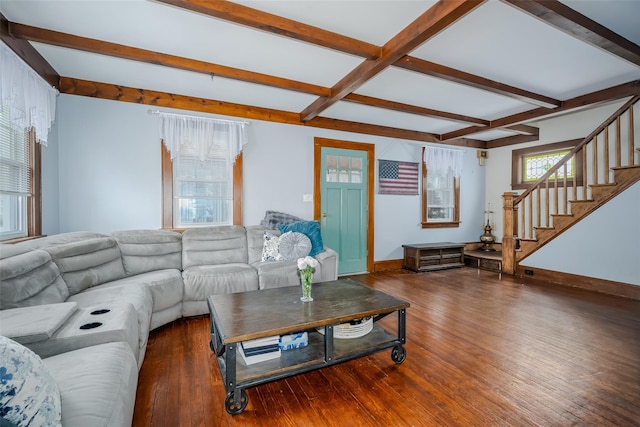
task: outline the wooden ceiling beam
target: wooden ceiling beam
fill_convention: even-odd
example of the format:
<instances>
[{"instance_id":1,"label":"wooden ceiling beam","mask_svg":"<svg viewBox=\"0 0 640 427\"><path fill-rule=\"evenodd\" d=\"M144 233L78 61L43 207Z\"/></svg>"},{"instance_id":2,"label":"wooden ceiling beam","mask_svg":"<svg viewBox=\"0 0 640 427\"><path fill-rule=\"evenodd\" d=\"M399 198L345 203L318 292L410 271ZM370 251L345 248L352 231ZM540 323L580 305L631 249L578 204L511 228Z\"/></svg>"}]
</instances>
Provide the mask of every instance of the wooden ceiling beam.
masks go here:
<instances>
[{"instance_id":1,"label":"wooden ceiling beam","mask_svg":"<svg viewBox=\"0 0 640 427\"><path fill-rule=\"evenodd\" d=\"M533 16L550 25L575 37L581 41L598 47L610 53L626 60L636 65L640 65L640 46L632 42L557 0L503 0L504 2Z\"/></svg>"},{"instance_id":2,"label":"wooden ceiling beam","mask_svg":"<svg viewBox=\"0 0 640 427\"><path fill-rule=\"evenodd\" d=\"M517 133L517 134L533 136L538 136L539 134L539 128L536 127L523 124L519 124L515 125L509 126L502 128L505 130Z\"/></svg>"},{"instance_id":3,"label":"wooden ceiling beam","mask_svg":"<svg viewBox=\"0 0 640 427\"><path fill-rule=\"evenodd\" d=\"M320 114L324 110L354 91L364 83L426 41L448 27L484 2L486 0L450 0L446 1L440 1L430 8L385 44L382 48L382 55L376 59L367 59L358 66L332 87L330 96L319 98L301 112L300 116L302 121L308 121Z\"/></svg>"},{"instance_id":4,"label":"wooden ceiling beam","mask_svg":"<svg viewBox=\"0 0 640 427\"><path fill-rule=\"evenodd\" d=\"M587 94L563 101L561 106L552 110L545 108L539 108L508 116L491 121L489 129L497 129L511 126L523 122L550 116L608 101L618 100L623 98L640 94L640 80L636 80ZM475 133L488 130L485 128L477 126L472 126L451 132L442 135L442 140L445 141L458 138Z\"/></svg>"},{"instance_id":5,"label":"wooden ceiling beam","mask_svg":"<svg viewBox=\"0 0 640 427\"><path fill-rule=\"evenodd\" d=\"M527 103L548 108L555 108L561 105L561 101L502 83L438 64L418 58L409 56L405 56L392 65L397 67L427 75L448 81L472 87L500 95L509 97Z\"/></svg>"},{"instance_id":6,"label":"wooden ceiling beam","mask_svg":"<svg viewBox=\"0 0 640 427\"><path fill-rule=\"evenodd\" d=\"M73 35L11 22L7 25L11 34L16 39L33 41L77 50L174 68L189 71L206 74L304 93L320 96L329 96L332 89L325 87L245 70L147 50ZM344 99L352 102L409 113L442 118L462 122L479 124L489 126L489 121L472 117L439 111L421 107L389 101L381 99L353 94Z\"/></svg>"},{"instance_id":7,"label":"wooden ceiling beam","mask_svg":"<svg viewBox=\"0 0 640 427\"><path fill-rule=\"evenodd\" d=\"M369 124L322 117L317 117L312 120L305 122L300 121L298 113L195 97L109 84L65 77L60 77L60 93L148 105L150 106L171 108L259 120L288 124L328 129L424 142L440 143L440 135L430 133ZM486 148L482 141L466 140L447 142L448 145L461 145L479 148Z\"/></svg>"},{"instance_id":8,"label":"wooden ceiling beam","mask_svg":"<svg viewBox=\"0 0 640 427\"><path fill-rule=\"evenodd\" d=\"M9 31L15 38L27 40L104 55L189 71L217 76L284 89L320 96L327 96L330 92L329 88L269 75L177 56L147 50L93 39L73 35L11 22L9 26Z\"/></svg>"},{"instance_id":9,"label":"wooden ceiling beam","mask_svg":"<svg viewBox=\"0 0 640 427\"><path fill-rule=\"evenodd\" d=\"M441 111L382 99L354 93L344 96L343 101L392 110L424 116L437 118L466 123L473 123L484 126L489 126L490 121L474 117Z\"/></svg>"},{"instance_id":10,"label":"wooden ceiling beam","mask_svg":"<svg viewBox=\"0 0 640 427\"><path fill-rule=\"evenodd\" d=\"M48 83L52 86L58 88L60 76L56 71L40 54L28 41L17 38L11 34L10 27L10 23L5 16L0 13L0 39L8 46L38 74Z\"/></svg>"},{"instance_id":11,"label":"wooden ceiling beam","mask_svg":"<svg viewBox=\"0 0 640 427\"><path fill-rule=\"evenodd\" d=\"M156 0L160 2L220 19L242 25L316 45L370 59L378 58L381 53L378 46L333 32L299 22L228 1L192 0Z\"/></svg>"}]
</instances>

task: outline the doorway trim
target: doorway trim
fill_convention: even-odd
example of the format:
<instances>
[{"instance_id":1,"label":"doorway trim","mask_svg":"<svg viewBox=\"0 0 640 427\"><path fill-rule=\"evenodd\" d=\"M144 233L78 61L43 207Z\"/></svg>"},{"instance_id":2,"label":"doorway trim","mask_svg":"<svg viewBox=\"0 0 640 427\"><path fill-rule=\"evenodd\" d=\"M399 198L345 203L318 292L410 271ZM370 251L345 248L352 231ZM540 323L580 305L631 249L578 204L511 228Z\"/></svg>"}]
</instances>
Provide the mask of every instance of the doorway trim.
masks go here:
<instances>
[{"instance_id":1,"label":"doorway trim","mask_svg":"<svg viewBox=\"0 0 640 427\"><path fill-rule=\"evenodd\" d=\"M315 219L320 222L321 208L321 148L337 148L362 151L367 152L367 196L368 200L367 213L367 258L366 263L368 272L374 272L374 198L375 144L342 140L314 137L314 195L315 193L313 210Z\"/></svg>"}]
</instances>

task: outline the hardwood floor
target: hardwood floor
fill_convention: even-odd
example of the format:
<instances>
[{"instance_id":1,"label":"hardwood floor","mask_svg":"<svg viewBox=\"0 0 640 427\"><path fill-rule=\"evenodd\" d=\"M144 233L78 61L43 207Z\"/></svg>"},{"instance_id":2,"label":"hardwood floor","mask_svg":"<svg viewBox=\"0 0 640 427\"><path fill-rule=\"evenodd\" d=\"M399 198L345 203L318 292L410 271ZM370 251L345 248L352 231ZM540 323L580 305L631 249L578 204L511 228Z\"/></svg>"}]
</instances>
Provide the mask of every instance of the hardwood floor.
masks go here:
<instances>
[{"instance_id":1,"label":"hardwood floor","mask_svg":"<svg viewBox=\"0 0 640 427\"><path fill-rule=\"evenodd\" d=\"M249 403L244 413L233 416L224 410L225 391L215 359L209 348L209 316L181 320L151 332L144 363L140 372L133 426L421 426L444 425L484 426L640 426L640 302L581 290L537 283L468 267L459 269L425 273L398 271L355 276L351 278L410 302L411 306L407 311L407 360L396 366L387 351L312 372L248 389ZM396 328L394 315L380 321L391 330Z\"/></svg>"}]
</instances>

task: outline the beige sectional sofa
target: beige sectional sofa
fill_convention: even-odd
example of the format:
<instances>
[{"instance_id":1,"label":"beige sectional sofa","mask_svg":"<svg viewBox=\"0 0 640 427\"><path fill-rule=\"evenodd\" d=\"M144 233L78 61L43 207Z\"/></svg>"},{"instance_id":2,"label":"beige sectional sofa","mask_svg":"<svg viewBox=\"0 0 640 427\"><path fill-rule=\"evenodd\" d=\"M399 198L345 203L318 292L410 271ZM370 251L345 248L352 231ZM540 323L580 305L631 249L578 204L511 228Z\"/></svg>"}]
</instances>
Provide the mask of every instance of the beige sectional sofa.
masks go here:
<instances>
[{"instance_id":1,"label":"beige sectional sofa","mask_svg":"<svg viewBox=\"0 0 640 427\"><path fill-rule=\"evenodd\" d=\"M143 363L149 331L183 317L208 314L206 299L211 294L251 291L284 286L300 286L296 261L263 261L263 244L265 232L278 236L279 231L260 226L221 226L186 230L183 234L160 230L130 230L106 234L87 232L66 233L11 245L0 245L0 334L32 350L42 358L58 382L62 399L62 424L66 426L131 425L138 369ZM326 248L314 257L320 262L314 276L314 283L337 279L338 257L335 251ZM128 377L107 379L104 372L125 372Z\"/></svg>"}]
</instances>

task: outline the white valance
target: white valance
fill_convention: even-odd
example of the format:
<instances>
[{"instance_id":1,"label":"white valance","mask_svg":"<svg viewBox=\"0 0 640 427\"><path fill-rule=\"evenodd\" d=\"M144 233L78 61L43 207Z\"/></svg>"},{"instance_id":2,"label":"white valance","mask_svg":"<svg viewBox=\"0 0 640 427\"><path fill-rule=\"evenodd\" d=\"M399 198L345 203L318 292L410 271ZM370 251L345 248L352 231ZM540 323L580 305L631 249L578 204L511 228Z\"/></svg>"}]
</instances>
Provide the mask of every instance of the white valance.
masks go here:
<instances>
[{"instance_id":1,"label":"white valance","mask_svg":"<svg viewBox=\"0 0 640 427\"><path fill-rule=\"evenodd\" d=\"M201 160L213 159L221 151L227 151L232 162L238 156L247 142L246 127L247 123L190 116L166 113L158 113L160 120L159 126L160 136L168 150L173 161L182 151L188 150L189 154L197 156Z\"/></svg>"},{"instance_id":2,"label":"white valance","mask_svg":"<svg viewBox=\"0 0 640 427\"><path fill-rule=\"evenodd\" d=\"M463 150L426 146L424 152L424 161L428 170L438 174L447 175L451 169L454 177L459 178L462 172L463 160Z\"/></svg>"},{"instance_id":3,"label":"white valance","mask_svg":"<svg viewBox=\"0 0 640 427\"><path fill-rule=\"evenodd\" d=\"M9 48L4 43L0 43L0 75L1 79L0 92L0 102L9 108L12 123L24 129L32 127L35 129L36 140L46 146L48 134L55 117L56 98L58 91L51 86Z\"/></svg>"}]
</instances>

